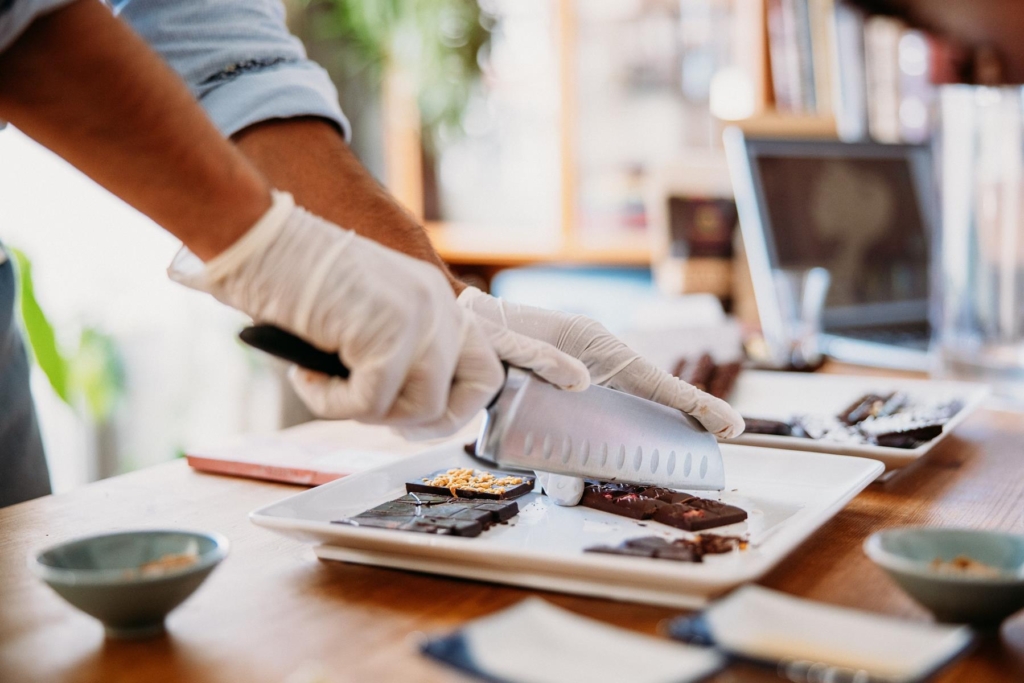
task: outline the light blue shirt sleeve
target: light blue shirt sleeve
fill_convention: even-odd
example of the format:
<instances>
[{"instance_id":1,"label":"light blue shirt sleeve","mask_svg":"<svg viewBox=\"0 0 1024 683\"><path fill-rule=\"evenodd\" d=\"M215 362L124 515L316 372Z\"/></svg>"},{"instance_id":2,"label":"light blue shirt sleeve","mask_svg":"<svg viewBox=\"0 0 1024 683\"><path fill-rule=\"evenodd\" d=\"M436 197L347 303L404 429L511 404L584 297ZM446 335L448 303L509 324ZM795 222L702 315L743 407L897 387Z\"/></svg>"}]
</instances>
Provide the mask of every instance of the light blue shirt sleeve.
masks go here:
<instances>
[{"instance_id":1,"label":"light blue shirt sleeve","mask_svg":"<svg viewBox=\"0 0 1024 683\"><path fill-rule=\"evenodd\" d=\"M6 49L24 32L36 17L55 10L66 4L70 4L73 0L0 0L0 52Z\"/></svg>"},{"instance_id":2,"label":"light blue shirt sleeve","mask_svg":"<svg viewBox=\"0 0 1024 683\"><path fill-rule=\"evenodd\" d=\"M302 43L287 31L283 4L277 0L113 0L111 4L120 18L130 24L181 76L223 134L229 136L255 123L272 119L314 116L333 121L349 139L350 126L339 105L337 92L326 71L308 59Z\"/></svg>"}]
</instances>

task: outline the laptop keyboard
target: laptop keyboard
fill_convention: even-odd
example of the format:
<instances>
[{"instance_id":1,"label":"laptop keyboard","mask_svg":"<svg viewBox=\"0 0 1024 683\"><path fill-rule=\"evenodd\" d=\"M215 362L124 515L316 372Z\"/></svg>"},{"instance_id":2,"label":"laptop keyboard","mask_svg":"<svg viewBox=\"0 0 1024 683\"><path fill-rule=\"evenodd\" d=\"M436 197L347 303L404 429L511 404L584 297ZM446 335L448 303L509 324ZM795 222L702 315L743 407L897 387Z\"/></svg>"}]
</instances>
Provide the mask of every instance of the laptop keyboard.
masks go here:
<instances>
[{"instance_id":1,"label":"laptop keyboard","mask_svg":"<svg viewBox=\"0 0 1024 683\"><path fill-rule=\"evenodd\" d=\"M927 351L930 340L930 331L925 327L917 327L910 329L893 329L889 328L883 329L872 328L866 329L844 329L828 330L828 334L879 344Z\"/></svg>"}]
</instances>

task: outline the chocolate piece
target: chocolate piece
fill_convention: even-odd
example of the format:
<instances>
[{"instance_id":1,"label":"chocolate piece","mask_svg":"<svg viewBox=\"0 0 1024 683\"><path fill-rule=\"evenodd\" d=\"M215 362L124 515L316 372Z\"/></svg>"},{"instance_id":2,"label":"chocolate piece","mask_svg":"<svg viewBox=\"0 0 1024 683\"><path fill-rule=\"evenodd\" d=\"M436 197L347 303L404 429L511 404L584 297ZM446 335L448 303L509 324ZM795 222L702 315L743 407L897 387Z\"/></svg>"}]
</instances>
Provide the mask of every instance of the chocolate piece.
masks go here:
<instances>
[{"instance_id":1,"label":"chocolate piece","mask_svg":"<svg viewBox=\"0 0 1024 683\"><path fill-rule=\"evenodd\" d=\"M471 456L476 456L476 441L473 442L470 442L464 445L463 449L465 453Z\"/></svg>"},{"instance_id":2,"label":"chocolate piece","mask_svg":"<svg viewBox=\"0 0 1024 683\"><path fill-rule=\"evenodd\" d=\"M617 546L596 546L585 548L583 552L603 553L608 554L637 556L650 558L655 556L653 551L649 548L645 547L627 541Z\"/></svg>"},{"instance_id":3,"label":"chocolate piece","mask_svg":"<svg viewBox=\"0 0 1024 683\"><path fill-rule=\"evenodd\" d=\"M715 365L712 358L709 354L704 353L695 361L687 363L684 371L679 378L688 383L702 390L706 390L709 382L715 369Z\"/></svg>"},{"instance_id":4,"label":"chocolate piece","mask_svg":"<svg viewBox=\"0 0 1024 683\"><path fill-rule=\"evenodd\" d=\"M736 523L745 520L748 514L741 509L717 501L699 498L688 494L660 487L649 487L627 484L611 483L607 484L590 484L586 486L580 504L584 506L637 520L649 519L682 529L694 531Z\"/></svg>"},{"instance_id":5,"label":"chocolate piece","mask_svg":"<svg viewBox=\"0 0 1024 683\"><path fill-rule=\"evenodd\" d=\"M869 442L856 426L850 426L833 416L809 415L799 417L794 421L793 430L794 436L819 440L825 440L838 443L863 444Z\"/></svg>"},{"instance_id":6,"label":"chocolate piece","mask_svg":"<svg viewBox=\"0 0 1024 683\"><path fill-rule=\"evenodd\" d=\"M511 501L498 501L494 502L478 500L468 501L477 509L487 511L491 513L496 523L503 523L507 521L518 514L519 510L517 502Z\"/></svg>"},{"instance_id":7,"label":"chocolate piece","mask_svg":"<svg viewBox=\"0 0 1024 683\"><path fill-rule=\"evenodd\" d=\"M357 517L334 521L333 523L366 528L377 528L466 537L477 537L483 530L483 526L477 521L471 520L419 517Z\"/></svg>"},{"instance_id":8,"label":"chocolate piece","mask_svg":"<svg viewBox=\"0 0 1024 683\"><path fill-rule=\"evenodd\" d=\"M697 538L703 554L722 554L730 552L734 549L746 550L748 544L747 540L737 536L726 536L714 534L700 534Z\"/></svg>"},{"instance_id":9,"label":"chocolate piece","mask_svg":"<svg viewBox=\"0 0 1024 683\"><path fill-rule=\"evenodd\" d=\"M654 513L653 520L671 526L690 531L697 531L740 522L747 518L747 512L739 508L716 501L698 498L694 498L684 503L664 506Z\"/></svg>"},{"instance_id":10,"label":"chocolate piece","mask_svg":"<svg viewBox=\"0 0 1024 683\"><path fill-rule=\"evenodd\" d=\"M741 363L737 362L720 364L715 368L709 382L707 391L714 396L725 400L730 395L742 369Z\"/></svg>"},{"instance_id":11,"label":"chocolate piece","mask_svg":"<svg viewBox=\"0 0 1024 683\"><path fill-rule=\"evenodd\" d=\"M518 504L514 501L495 501L483 499L471 499L444 497L441 503L432 502L423 506L411 505L409 501L428 496L443 498L429 494L412 493L361 514L368 514L376 510L389 506L401 506L407 510L413 510L410 514L426 517L438 516L443 517L450 516L460 510L468 510L474 512L474 519L478 516L485 523L485 527L495 523L502 523L517 515L519 511ZM419 512L414 511L418 506Z\"/></svg>"},{"instance_id":12,"label":"chocolate piece","mask_svg":"<svg viewBox=\"0 0 1024 683\"><path fill-rule=\"evenodd\" d=\"M454 498L449 494L433 494L419 492L421 493L409 493L391 502L396 503L404 503L416 505L429 506L444 504L450 503Z\"/></svg>"},{"instance_id":13,"label":"chocolate piece","mask_svg":"<svg viewBox=\"0 0 1024 683\"><path fill-rule=\"evenodd\" d=\"M793 426L788 423L776 420L754 418L744 417L745 426L745 433L754 434L762 434L784 436L789 436L793 435Z\"/></svg>"},{"instance_id":14,"label":"chocolate piece","mask_svg":"<svg viewBox=\"0 0 1024 683\"><path fill-rule=\"evenodd\" d=\"M500 472L488 472L497 478L506 477L518 478L522 480L520 484L505 486L502 492L494 492L465 488L441 486L435 486L422 481L406 482L406 489L408 493L426 493L468 499L507 500L517 498L533 490L535 478L527 475L515 474ZM442 471L428 475L425 479L431 481L448 474L449 471Z\"/></svg>"},{"instance_id":15,"label":"chocolate piece","mask_svg":"<svg viewBox=\"0 0 1024 683\"><path fill-rule=\"evenodd\" d=\"M650 519L658 507L666 505L663 501L641 495L644 487L622 484L606 484L602 485L587 485L579 504L614 514L635 519Z\"/></svg>"},{"instance_id":16,"label":"chocolate piece","mask_svg":"<svg viewBox=\"0 0 1024 683\"><path fill-rule=\"evenodd\" d=\"M860 431L871 441L881 446L912 449L939 436L950 418L963 407L959 400L943 404L913 408L895 414L868 419L859 425Z\"/></svg>"},{"instance_id":17,"label":"chocolate piece","mask_svg":"<svg viewBox=\"0 0 1024 683\"><path fill-rule=\"evenodd\" d=\"M474 499L465 499L426 493L412 493L395 500L384 503L353 517L332 522L357 527L378 528L469 537L474 537L495 524L504 523L518 513L518 504L513 501L497 501Z\"/></svg>"},{"instance_id":18,"label":"chocolate piece","mask_svg":"<svg viewBox=\"0 0 1024 683\"><path fill-rule=\"evenodd\" d=\"M942 433L944 426L944 422L914 423L906 428L887 432L873 434L874 441L880 446L909 449L915 448L919 445L935 438Z\"/></svg>"},{"instance_id":19,"label":"chocolate piece","mask_svg":"<svg viewBox=\"0 0 1024 683\"><path fill-rule=\"evenodd\" d=\"M681 357L677 362L671 374L675 377L681 378L684 371L687 365L688 361L686 357Z\"/></svg>"},{"instance_id":20,"label":"chocolate piece","mask_svg":"<svg viewBox=\"0 0 1024 683\"><path fill-rule=\"evenodd\" d=\"M837 416L839 420L850 426L858 424L866 419L880 415L885 406L897 395L894 393L884 395L870 394L861 397L843 411Z\"/></svg>"},{"instance_id":21,"label":"chocolate piece","mask_svg":"<svg viewBox=\"0 0 1024 683\"><path fill-rule=\"evenodd\" d=\"M686 562L702 562L705 555L727 553L736 548L745 549L747 544L745 540L734 536L719 536L712 534L703 534L691 539L678 539L670 541L660 537L644 537L627 540L616 546L598 546L586 548L584 552L591 552L620 555L635 556Z\"/></svg>"},{"instance_id":22,"label":"chocolate piece","mask_svg":"<svg viewBox=\"0 0 1024 683\"><path fill-rule=\"evenodd\" d=\"M646 497L655 498L666 503L675 504L697 498L690 494L661 487L651 486L642 489L639 494Z\"/></svg>"}]
</instances>

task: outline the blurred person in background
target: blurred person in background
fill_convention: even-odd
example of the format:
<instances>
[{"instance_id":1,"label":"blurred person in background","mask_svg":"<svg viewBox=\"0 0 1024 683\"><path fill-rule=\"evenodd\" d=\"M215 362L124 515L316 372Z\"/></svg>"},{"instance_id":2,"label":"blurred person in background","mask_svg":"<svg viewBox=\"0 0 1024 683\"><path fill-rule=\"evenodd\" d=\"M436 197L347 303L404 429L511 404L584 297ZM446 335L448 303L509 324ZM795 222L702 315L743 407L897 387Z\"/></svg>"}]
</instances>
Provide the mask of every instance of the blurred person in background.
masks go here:
<instances>
[{"instance_id":1,"label":"blurred person in background","mask_svg":"<svg viewBox=\"0 0 1024 683\"><path fill-rule=\"evenodd\" d=\"M184 245L168 269L171 277L261 321L282 327L341 357L352 373L346 381L292 368L289 379L301 399L319 416L387 425L414 439L451 434L470 420L497 392L504 378L501 361L531 370L564 389L582 390L592 381L669 405L693 415L715 434L727 438L742 432L743 420L728 405L652 366L594 321L580 316L509 304L455 281L431 246L422 228L370 177L347 147L348 126L326 72L307 60L301 43L285 30L283 6L273 1L114 2L122 17L167 60L167 64L97 0L0 0L0 115L180 239ZM0 507L49 493L49 481L28 387L28 364L13 322L14 281L11 262L0 264ZM168 67L174 66L192 92Z\"/></svg>"}]
</instances>

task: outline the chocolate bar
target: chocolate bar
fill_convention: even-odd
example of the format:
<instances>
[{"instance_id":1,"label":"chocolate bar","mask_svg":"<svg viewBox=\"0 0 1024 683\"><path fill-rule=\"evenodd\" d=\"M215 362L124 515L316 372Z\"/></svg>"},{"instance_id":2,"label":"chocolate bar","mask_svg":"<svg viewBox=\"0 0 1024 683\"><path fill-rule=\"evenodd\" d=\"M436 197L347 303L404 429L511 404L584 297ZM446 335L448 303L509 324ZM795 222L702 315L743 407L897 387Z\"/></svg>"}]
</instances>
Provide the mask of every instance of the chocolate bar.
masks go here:
<instances>
[{"instance_id":1,"label":"chocolate bar","mask_svg":"<svg viewBox=\"0 0 1024 683\"><path fill-rule=\"evenodd\" d=\"M682 372L679 376L680 379L702 390L707 390L708 385L715 370L715 364L710 354L704 353L696 360L685 365Z\"/></svg>"},{"instance_id":2,"label":"chocolate bar","mask_svg":"<svg viewBox=\"0 0 1024 683\"><path fill-rule=\"evenodd\" d=\"M911 449L940 435L948 418L944 417L934 418L927 415L917 415L913 413L905 413L867 421L860 426L861 432L880 446Z\"/></svg>"},{"instance_id":3,"label":"chocolate bar","mask_svg":"<svg viewBox=\"0 0 1024 683\"><path fill-rule=\"evenodd\" d=\"M731 393L741 371L742 367L738 361L731 363L727 363L716 366L708 384L707 392L714 396L726 400Z\"/></svg>"},{"instance_id":4,"label":"chocolate bar","mask_svg":"<svg viewBox=\"0 0 1024 683\"><path fill-rule=\"evenodd\" d=\"M906 405L908 399L903 393L893 392L885 395L869 394L860 398L837 416L844 423L851 426L856 425L870 418L886 417L894 414Z\"/></svg>"},{"instance_id":5,"label":"chocolate bar","mask_svg":"<svg viewBox=\"0 0 1024 683\"><path fill-rule=\"evenodd\" d=\"M739 508L716 501L705 499L659 487L647 487L628 484L611 483L607 484L587 484L580 504L584 506L637 520L651 520L686 530L696 531L731 524L745 520L748 514Z\"/></svg>"},{"instance_id":6,"label":"chocolate bar","mask_svg":"<svg viewBox=\"0 0 1024 683\"><path fill-rule=\"evenodd\" d=\"M737 523L743 521L747 518L747 512L739 508L717 501L698 498L694 498L683 503L672 505L666 505L655 512L652 520L671 526L689 531L697 531Z\"/></svg>"},{"instance_id":7,"label":"chocolate bar","mask_svg":"<svg viewBox=\"0 0 1024 683\"><path fill-rule=\"evenodd\" d=\"M644 557L685 562L702 562L705 555L727 553L736 548L745 549L748 543L739 537L731 536L720 536L712 534L703 534L691 539L678 539L670 541L660 537L644 537L627 540L616 546L598 546L587 548L583 551L588 552Z\"/></svg>"},{"instance_id":8,"label":"chocolate bar","mask_svg":"<svg viewBox=\"0 0 1024 683\"><path fill-rule=\"evenodd\" d=\"M497 472L488 472L466 468L454 468L432 474L420 481L406 482L407 493L426 493L469 499L507 500L517 498L533 490L535 477Z\"/></svg>"},{"instance_id":9,"label":"chocolate bar","mask_svg":"<svg viewBox=\"0 0 1024 683\"><path fill-rule=\"evenodd\" d=\"M468 537L475 537L495 524L502 523L518 514L518 504L513 501L498 501L458 498L427 493L410 493L398 499L384 503L353 517L331 522L355 527L377 528Z\"/></svg>"},{"instance_id":10,"label":"chocolate bar","mask_svg":"<svg viewBox=\"0 0 1024 683\"><path fill-rule=\"evenodd\" d=\"M332 523L364 528L377 528L466 537L477 537L484 530L479 521L421 517L366 517L360 515L356 517L333 521Z\"/></svg>"},{"instance_id":11,"label":"chocolate bar","mask_svg":"<svg viewBox=\"0 0 1024 683\"><path fill-rule=\"evenodd\" d=\"M667 504L655 498L646 497L641 495L642 487L623 484L605 484L603 485L589 485L585 487L584 492L579 504L584 506L637 520L651 518L657 508Z\"/></svg>"},{"instance_id":12,"label":"chocolate bar","mask_svg":"<svg viewBox=\"0 0 1024 683\"><path fill-rule=\"evenodd\" d=\"M763 434L783 436L789 436L793 435L793 426L789 423L783 421L764 419L744 417L745 427L745 433L754 434Z\"/></svg>"}]
</instances>

